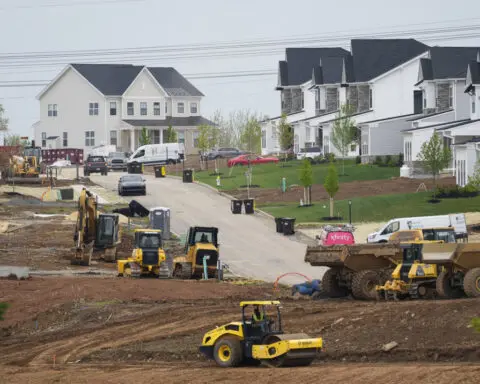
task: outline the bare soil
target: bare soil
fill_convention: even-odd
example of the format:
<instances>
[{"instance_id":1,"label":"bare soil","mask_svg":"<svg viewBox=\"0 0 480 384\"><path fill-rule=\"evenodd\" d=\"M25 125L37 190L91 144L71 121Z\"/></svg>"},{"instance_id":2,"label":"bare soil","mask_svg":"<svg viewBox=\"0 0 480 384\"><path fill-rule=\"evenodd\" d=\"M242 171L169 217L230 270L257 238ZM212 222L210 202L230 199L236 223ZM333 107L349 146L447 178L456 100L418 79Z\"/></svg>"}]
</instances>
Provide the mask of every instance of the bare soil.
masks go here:
<instances>
[{"instance_id":1,"label":"bare soil","mask_svg":"<svg viewBox=\"0 0 480 384\"><path fill-rule=\"evenodd\" d=\"M379 195L411 193L415 193L423 182L429 191L433 189L433 179L411 179L398 177L387 180L358 181L341 183L339 190L335 197L338 200L347 199L357 197L365 197ZM279 189L250 189L250 193L251 197L256 199L257 203L290 202L297 202L304 197L304 188L299 186L290 188L284 193ZM312 200L317 201L329 199L329 197L322 185L312 185ZM438 183L439 186L455 186L455 177L448 177L441 179ZM246 197L246 190L240 189L227 192L235 197L242 198Z\"/></svg>"}]
</instances>

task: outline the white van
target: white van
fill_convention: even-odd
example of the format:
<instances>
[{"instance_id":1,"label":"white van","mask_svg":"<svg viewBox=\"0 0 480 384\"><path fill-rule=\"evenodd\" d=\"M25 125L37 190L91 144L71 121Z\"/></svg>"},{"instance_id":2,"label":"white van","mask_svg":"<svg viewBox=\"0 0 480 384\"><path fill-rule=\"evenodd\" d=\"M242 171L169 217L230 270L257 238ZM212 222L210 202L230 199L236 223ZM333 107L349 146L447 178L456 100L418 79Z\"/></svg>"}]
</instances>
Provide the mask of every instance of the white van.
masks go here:
<instances>
[{"instance_id":1,"label":"white van","mask_svg":"<svg viewBox=\"0 0 480 384\"><path fill-rule=\"evenodd\" d=\"M467 226L465 216L464 214L451 214L447 215L443 215L419 217L401 218L393 219L387 222L387 224L377 231L368 235L367 242L370 243L379 243L388 242L391 234L400 230L418 229L440 227L453 227L456 235L460 237L467 235Z\"/></svg>"},{"instance_id":2,"label":"white van","mask_svg":"<svg viewBox=\"0 0 480 384\"><path fill-rule=\"evenodd\" d=\"M174 164L182 161L185 157L184 143L165 143L163 144L154 144L141 146L132 154L127 163L135 162L147 165Z\"/></svg>"}]
</instances>

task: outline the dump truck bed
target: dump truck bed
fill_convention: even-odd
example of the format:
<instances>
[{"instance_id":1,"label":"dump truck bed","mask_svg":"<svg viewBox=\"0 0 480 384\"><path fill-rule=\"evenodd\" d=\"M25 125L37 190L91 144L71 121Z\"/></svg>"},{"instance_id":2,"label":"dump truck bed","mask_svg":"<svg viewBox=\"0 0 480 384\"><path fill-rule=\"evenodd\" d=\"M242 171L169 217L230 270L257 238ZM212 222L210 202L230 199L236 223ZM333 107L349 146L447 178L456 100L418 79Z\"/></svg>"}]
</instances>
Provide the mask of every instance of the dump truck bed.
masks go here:
<instances>
[{"instance_id":1,"label":"dump truck bed","mask_svg":"<svg viewBox=\"0 0 480 384\"><path fill-rule=\"evenodd\" d=\"M319 245L317 246L307 246L305 257L305 262L309 263L313 266L321 266L334 268L335 267L343 267L343 261L341 257L342 252L345 246L344 245L336 246L323 246Z\"/></svg>"},{"instance_id":2,"label":"dump truck bed","mask_svg":"<svg viewBox=\"0 0 480 384\"><path fill-rule=\"evenodd\" d=\"M448 265L446 264L452 264L461 269L466 270L480 267L480 243L443 243L438 244L424 244L422 251L422 255L424 263Z\"/></svg>"}]
</instances>

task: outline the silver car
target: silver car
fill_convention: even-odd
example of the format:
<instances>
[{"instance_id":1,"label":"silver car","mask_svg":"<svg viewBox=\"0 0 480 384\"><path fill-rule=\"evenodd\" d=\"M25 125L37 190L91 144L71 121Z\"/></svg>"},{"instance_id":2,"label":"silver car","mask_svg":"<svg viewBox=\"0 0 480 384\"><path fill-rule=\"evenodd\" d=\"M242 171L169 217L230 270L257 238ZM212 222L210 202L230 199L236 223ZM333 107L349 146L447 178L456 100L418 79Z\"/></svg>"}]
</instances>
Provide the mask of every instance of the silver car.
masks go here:
<instances>
[{"instance_id":1,"label":"silver car","mask_svg":"<svg viewBox=\"0 0 480 384\"><path fill-rule=\"evenodd\" d=\"M146 195L146 184L145 179L142 175L136 174L128 174L120 177L118 185L118 192L120 196L129 194L140 195Z\"/></svg>"}]
</instances>

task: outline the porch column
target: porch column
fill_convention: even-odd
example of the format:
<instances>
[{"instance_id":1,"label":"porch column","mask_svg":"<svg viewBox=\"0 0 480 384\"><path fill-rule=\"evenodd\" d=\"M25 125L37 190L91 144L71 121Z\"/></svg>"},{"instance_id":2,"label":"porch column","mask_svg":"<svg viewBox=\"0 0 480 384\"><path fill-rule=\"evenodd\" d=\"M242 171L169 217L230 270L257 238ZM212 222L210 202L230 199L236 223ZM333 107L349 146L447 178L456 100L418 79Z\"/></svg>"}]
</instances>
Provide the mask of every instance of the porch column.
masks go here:
<instances>
[{"instance_id":1,"label":"porch column","mask_svg":"<svg viewBox=\"0 0 480 384\"><path fill-rule=\"evenodd\" d=\"M135 130L132 128L130 131L130 151L133 152L134 152L135 148Z\"/></svg>"},{"instance_id":2,"label":"porch column","mask_svg":"<svg viewBox=\"0 0 480 384\"><path fill-rule=\"evenodd\" d=\"M162 127L160 130L160 144L163 144L164 140L163 142L164 129Z\"/></svg>"}]
</instances>

